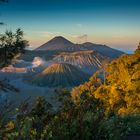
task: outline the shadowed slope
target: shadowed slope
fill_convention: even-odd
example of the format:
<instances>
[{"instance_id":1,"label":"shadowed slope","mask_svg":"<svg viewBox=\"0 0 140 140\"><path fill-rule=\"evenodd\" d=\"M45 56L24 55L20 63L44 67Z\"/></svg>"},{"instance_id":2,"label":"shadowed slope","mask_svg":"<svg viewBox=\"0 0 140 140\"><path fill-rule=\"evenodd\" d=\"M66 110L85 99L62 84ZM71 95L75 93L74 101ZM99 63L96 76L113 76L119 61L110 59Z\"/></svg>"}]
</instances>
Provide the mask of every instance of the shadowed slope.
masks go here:
<instances>
[{"instance_id":1,"label":"shadowed slope","mask_svg":"<svg viewBox=\"0 0 140 140\"><path fill-rule=\"evenodd\" d=\"M109 47L105 45L90 43L91 42L87 42L81 45L85 46L83 47L86 48L88 50L95 50L102 54L103 55L107 56L111 58L115 58L121 56L119 55L125 54L123 52Z\"/></svg>"}]
</instances>

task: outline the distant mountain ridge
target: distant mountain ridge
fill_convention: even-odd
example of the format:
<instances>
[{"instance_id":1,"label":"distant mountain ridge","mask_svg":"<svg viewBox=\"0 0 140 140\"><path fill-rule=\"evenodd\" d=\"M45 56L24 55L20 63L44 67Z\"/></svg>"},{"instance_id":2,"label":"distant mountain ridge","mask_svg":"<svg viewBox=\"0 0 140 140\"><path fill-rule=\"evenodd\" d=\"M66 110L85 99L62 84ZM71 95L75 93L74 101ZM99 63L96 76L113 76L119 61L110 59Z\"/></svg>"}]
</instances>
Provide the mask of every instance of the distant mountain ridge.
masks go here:
<instances>
[{"instance_id":1,"label":"distant mountain ridge","mask_svg":"<svg viewBox=\"0 0 140 140\"><path fill-rule=\"evenodd\" d=\"M87 42L82 44L86 49L91 50L95 50L102 54L107 56L111 58L119 57L121 55L125 53L123 52L118 50L105 45L90 43L92 42Z\"/></svg>"},{"instance_id":2,"label":"distant mountain ridge","mask_svg":"<svg viewBox=\"0 0 140 140\"><path fill-rule=\"evenodd\" d=\"M124 54L124 52L117 50L105 45L97 44L92 43L88 42L81 44L75 44L61 36L56 36L58 37L55 37L46 43L40 46L39 48L35 49L35 51L62 51L62 52L64 51L69 52L82 51L91 50L95 50L102 54L103 55L107 56L111 58L115 58L120 56L120 55Z\"/></svg>"}]
</instances>

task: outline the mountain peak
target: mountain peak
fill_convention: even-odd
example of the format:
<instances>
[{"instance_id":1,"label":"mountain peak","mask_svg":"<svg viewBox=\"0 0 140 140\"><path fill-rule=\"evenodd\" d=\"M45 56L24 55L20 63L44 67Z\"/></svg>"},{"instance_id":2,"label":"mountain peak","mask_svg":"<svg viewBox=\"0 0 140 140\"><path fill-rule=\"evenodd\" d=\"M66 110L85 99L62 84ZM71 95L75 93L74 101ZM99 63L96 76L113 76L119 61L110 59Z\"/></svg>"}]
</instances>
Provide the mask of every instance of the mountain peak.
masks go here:
<instances>
[{"instance_id":1,"label":"mountain peak","mask_svg":"<svg viewBox=\"0 0 140 140\"><path fill-rule=\"evenodd\" d=\"M38 48L36 49L37 51L40 50L58 51L60 52L65 51L69 52L90 50L94 50L106 56L111 58L115 58L123 54L124 54L124 53L120 51L113 48L108 47L110 46L99 44L95 44L90 42L86 42L82 44L75 44L68 40L62 36L57 36L55 37L49 41Z\"/></svg>"},{"instance_id":2,"label":"mountain peak","mask_svg":"<svg viewBox=\"0 0 140 140\"><path fill-rule=\"evenodd\" d=\"M53 40L58 40L56 39L61 40L65 40L69 41L67 39L62 36L57 36L52 39Z\"/></svg>"},{"instance_id":3,"label":"mountain peak","mask_svg":"<svg viewBox=\"0 0 140 140\"><path fill-rule=\"evenodd\" d=\"M65 49L74 45L72 42L61 36L57 36L55 37L49 41L38 48L35 50L61 50Z\"/></svg>"},{"instance_id":4,"label":"mountain peak","mask_svg":"<svg viewBox=\"0 0 140 140\"><path fill-rule=\"evenodd\" d=\"M55 87L71 87L81 85L79 84L83 83L88 80L90 76L76 67L70 64L64 63L55 63L46 68L43 72L38 75L34 77L33 78L31 81L33 84L36 84L40 86Z\"/></svg>"},{"instance_id":5,"label":"mountain peak","mask_svg":"<svg viewBox=\"0 0 140 140\"><path fill-rule=\"evenodd\" d=\"M73 44L72 42L62 36L57 36L55 37L48 42L58 43L62 43Z\"/></svg>"}]
</instances>

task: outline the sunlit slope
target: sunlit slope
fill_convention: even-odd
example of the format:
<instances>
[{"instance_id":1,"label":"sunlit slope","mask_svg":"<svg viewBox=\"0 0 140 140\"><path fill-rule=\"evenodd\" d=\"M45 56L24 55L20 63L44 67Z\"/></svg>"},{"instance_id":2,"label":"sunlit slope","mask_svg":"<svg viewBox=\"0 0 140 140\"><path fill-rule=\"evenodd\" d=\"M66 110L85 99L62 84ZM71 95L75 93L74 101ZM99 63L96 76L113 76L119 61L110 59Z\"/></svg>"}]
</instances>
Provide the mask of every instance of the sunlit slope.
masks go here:
<instances>
[{"instance_id":1,"label":"sunlit slope","mask_svg":"<svg viewBox=\"0 0 140 140\"><path fill-rule=\"evenodd\" d=\"M76 86L82 83L83 83L89 79L89 75L81 71L77 68L74 66L70 64L62 63L56 63L58 64L53 64L47 68L41 73L36 76L32 79L32 83L36 84L40 86L55 87L71 87Z\"/></svg>"},{"instance_id":2,"label":"sunlit slope","mask_svg":"<svg viewBox=\"0 0 140 140\"><path fill-rule=\"evenodd\" d=\"M101 54L96 51L79 51L81 52L65 53L61 53L61 54L56 56L53 60L56 62L60 62L61 64L61 62L68 63L74 65L78 67L82 70L88 73L92 74L97 70L101 68L104 62L109 60L109 58Z\"/></svg>"}]
</instances>

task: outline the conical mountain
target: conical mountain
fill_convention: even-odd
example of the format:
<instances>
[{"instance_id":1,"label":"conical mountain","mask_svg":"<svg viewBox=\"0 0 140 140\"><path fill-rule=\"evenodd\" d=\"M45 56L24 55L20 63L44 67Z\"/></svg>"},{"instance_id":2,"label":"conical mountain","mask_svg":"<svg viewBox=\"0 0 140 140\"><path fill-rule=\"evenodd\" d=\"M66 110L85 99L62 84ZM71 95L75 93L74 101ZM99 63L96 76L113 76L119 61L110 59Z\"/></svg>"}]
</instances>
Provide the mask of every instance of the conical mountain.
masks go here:
<instances>
[{"instance_id":1,"label":"conical mountain","mask_svg":"<svg viewBox=\"0 0 140 140\"><path fill-rule=\"evenodd\" d=\"M55 37L49 41L38 48L35 50L66 50L72 47L74 44L68 40L61 36L56 36L58 37Z\"/></svg>"},{"instance_id":2,"label":"conical mountain","mask_svg":"<svg viewBox=\"0 0 140 140\"><path fill-rule=\"evenodd\" d=\"M100 44L96 44L89 42L88 42L81 44L77 44L73 43L65 38L61 36L56 36L58 37L55 37L35 50L35 52L38 51L50 51L65 52L69 52L82 51L91 50L95 50L102 54L103 55L107 56L111 58L115 58L120 56L120 55L124 54L123 52L118 50L105 45Z\"/></svg>"},{"instance_id":3,"label":"conical mountain","mask_svg":"<svg viewBox=\"0 0 140 140\"><path fill-rule=\"evenodd\" d=\"M53 64L48 67L41 73L36 76L32 79L32 83L36 84L40 86L53 87L71 87L81 85L79 84L83 83L89 79L89 75L83 72L76 67L70 64L62 63L55 63L57 64Z\"/></svg>"}]
</instances>

